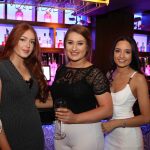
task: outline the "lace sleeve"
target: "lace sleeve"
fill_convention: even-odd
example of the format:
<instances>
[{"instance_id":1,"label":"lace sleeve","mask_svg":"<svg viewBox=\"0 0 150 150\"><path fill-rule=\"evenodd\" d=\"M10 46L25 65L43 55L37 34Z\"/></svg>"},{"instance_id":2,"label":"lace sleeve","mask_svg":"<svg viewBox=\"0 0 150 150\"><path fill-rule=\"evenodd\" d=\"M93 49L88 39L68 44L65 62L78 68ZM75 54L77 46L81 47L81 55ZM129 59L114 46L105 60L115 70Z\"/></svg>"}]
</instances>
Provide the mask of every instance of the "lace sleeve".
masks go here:
<instances>
[{"instance_id":1,"label":"lace sleeve","mask_svg":"<svg viewBox=\"0 0 150 150\"><path fill-rule=\"evenodd\" d=\"M99 95L105 93L106 92L110 92L109 83L109 82L105 75L97 68L95 68L92 72L92 76L93 80L92 83L93 90L95 94L95 95Z\"/></svg>"}]
</instances>

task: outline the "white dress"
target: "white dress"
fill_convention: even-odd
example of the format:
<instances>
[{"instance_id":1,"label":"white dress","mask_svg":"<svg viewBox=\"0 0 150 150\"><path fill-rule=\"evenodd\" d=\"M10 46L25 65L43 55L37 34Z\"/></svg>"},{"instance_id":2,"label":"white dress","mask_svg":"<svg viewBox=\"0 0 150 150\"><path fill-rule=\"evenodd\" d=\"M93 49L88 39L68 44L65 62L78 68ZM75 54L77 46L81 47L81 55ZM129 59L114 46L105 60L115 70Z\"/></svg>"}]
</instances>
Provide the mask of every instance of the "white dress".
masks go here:
<instances>
[{"instance_id":1,"label":"white dress","mask_svg":"<svg viewBox=\"0 0 150 150\"><path fill-rule=\"evenodd\" d=\"M114 130L105 136L105 146L104 150L142 150L144 149L143 142L143 138L142 134L141 129L140 127L128 127L124 128L120 127L115 129ZM113 101L113 107L114 105L113 111L113 115L112 120L115 119L122 119L129 118L134 116L132 108L134 103L135 103L136 99L133 95L129 85L129 82L123 89L115 93L111 93ZM134 73L130 78L131 80L132 78L136 72L134 72Z\"/></svg>"}]
</instances>

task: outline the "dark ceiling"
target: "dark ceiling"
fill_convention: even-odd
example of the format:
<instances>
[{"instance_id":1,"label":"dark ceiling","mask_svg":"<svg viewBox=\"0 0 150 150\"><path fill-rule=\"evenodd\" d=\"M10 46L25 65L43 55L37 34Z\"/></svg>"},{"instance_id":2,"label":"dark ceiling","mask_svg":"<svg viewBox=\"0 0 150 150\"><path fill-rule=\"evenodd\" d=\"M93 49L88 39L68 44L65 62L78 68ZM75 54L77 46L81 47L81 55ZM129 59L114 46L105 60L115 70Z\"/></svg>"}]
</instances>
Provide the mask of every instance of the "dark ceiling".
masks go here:
<instances>
[{"instance_id":1,"label":"dark ceiling","mask_svg":"<svg viewBox=\"0 0 150 150\"><path fill-rule=\"evenodd\" d=\"M137 21L141 21L142 25L141 23L141 29L146 31L150 31L150 0L110 0L110 2L109 6L106 7L106 6L92 13L91 15L100 15L108 13L112 11L114 11L120 9L126 9L132 11L135 15L135 13L139 13L142 17L138 17L134 19L135 23L135 25ZM138 20L135 19L140 19Z\"/></svg>"},{"instance_id":2,"label":"dark ceiling","mask_svg":"<svg viewBox=\"0 0 150 150\"><path fill-rule=\"evenodd\" d=\"M135 13L146 13L150 14L150 0L110 0L110 4L107 6L103 7L96 11L91 14L94 15L99 15L107 13L111 11L113 11L119 9L129 9L133 11Z\"/></svg>"}]
</instances>

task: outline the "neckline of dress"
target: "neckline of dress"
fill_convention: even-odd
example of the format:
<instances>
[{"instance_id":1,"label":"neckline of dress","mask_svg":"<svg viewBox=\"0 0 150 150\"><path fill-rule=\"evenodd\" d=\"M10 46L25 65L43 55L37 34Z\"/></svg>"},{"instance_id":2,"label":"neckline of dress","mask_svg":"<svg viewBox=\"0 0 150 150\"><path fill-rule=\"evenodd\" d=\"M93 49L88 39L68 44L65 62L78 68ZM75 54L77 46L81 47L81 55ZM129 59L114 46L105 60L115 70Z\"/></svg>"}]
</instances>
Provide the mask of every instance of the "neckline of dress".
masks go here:
<instances>
[{"instance_id":1,"label":"neckline of dress","mask_svg":"<svg viewBox=\"0 0 150 150\"><path fill-rule=\"evenodd\" d=\"M137 99L133 94L129 84L128 82L125 87L120 90L116 92L112 92L111 90L111 94L115 94L114 95L119 93L123 91L127 88L129 88L130 92L135 99Z\"/></svg>"},{"instance_id":2,"label":"neckline of dress","mask_svg":"<svg viewBox=\"0 0 150 150\"><path fill-rule=\"evenodd\" d=\"M15 70L21 79L26 82L27 81L31 80L32 78L30 71L29 70L30 76L30 78L28 80L24 79L20 72L18 71L16 67L9 58L8 61L11 65L13 68L14 70L15 68Z\"/></svg>"},{"instance_id":3,"label":"neckline of dress","mask_svg":"<svg viewBox=\"0 0 150 150\"><path fill-rule=\"evenodd\" d=\"M70 67L65 65L65 68L72 69L85 69L93 67L94 65L93 64L87 67L83 67L85 68L81 67L77 68L73 67Z\"/></svg>"},{"instance_id":4,"label":"neckline of dress","mask_svg":"<svg viewBox=\"0 0 150 150\"><path fill-rule=\"evenodd\" d=\"M115 94L121 92L127 88L128 86L130 88L129 84L127 83L123 88L118 91L114 92L112 90L111 93Z\"/></svg>"},{"instance_id":5,"label":"neckline of dress","mask_svg":"<svg viewBox=\"0 0 150 150\"><path fill-rule=\"evenodd\" d=\"M123 88L116 92L113 92L111 91L111 93L117 93L121 91L122 91L127 88L126 87L128 86L130 89L131 90L131 88L130 88L130 84L129 83L130 81L137 72L137 71L134 71L131 75L128 82L127 83ZM131 91L132 92L132 91Z\"/></svg>"}]
</instances>

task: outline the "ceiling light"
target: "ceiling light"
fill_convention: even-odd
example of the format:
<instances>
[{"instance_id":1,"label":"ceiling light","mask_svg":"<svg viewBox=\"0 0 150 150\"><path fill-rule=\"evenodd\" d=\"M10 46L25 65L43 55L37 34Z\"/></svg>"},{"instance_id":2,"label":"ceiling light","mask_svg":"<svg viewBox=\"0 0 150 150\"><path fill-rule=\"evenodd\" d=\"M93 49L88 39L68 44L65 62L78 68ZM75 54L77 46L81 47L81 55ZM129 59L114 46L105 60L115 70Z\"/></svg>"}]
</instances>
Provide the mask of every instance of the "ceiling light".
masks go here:
<instances>
[{"instance_id":1,"label":"ceiling light","mask_svg":"<svg viewBox=\"0 0 150 150\"><path fill-rule=\"evenodd\" d=\"M107 4L108 5L110 0L81 0L83 1L96 3L100 3Z\"/></svg>"}]
</instances>

